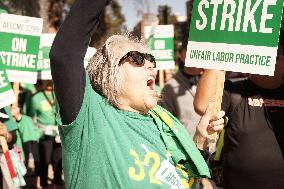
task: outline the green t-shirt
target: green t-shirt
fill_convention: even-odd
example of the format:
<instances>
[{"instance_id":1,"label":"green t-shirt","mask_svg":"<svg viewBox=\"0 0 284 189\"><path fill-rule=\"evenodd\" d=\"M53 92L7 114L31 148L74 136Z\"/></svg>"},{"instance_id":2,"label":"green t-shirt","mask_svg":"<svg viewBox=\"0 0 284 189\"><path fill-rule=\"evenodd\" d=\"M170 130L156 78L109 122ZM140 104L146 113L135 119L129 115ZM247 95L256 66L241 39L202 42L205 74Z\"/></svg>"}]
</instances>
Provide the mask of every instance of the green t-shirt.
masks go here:
<instances>
[{"instance_id":1,"label":"green t-shirt","mask_svg":"<svg viewBox=\"0 0 284 189\"><path fill-rule=\"evenodd\" d=\"M9 116L9 118L0 118L0 121L6 125L8 131L10 132L15 130L18 129L17 124L13 119L13 117L8 107L3 107L5 108L0 109L0 112L5 114Z\"/></svg>"},{"instance_id":2,"label":"green t-shirt","mask_svg":"<svg viewBox=\"0 0 284 189\"><path fill-rule=\"evenodd\" d=\"M21 110L24 114L28 114L30 110L31 103L31 99L33 96L37 91L35 85L31 84L27 84L21 83L21 87L23 88L22 91L22 101L20 105L22 106Z\"/></svg>"},{"instance_id":3,"label":"green t-shirt","mask_svg":"<svg viewBox=\"0 0 284 189\"><path fill-rule=\"evenodd\" d=\"M56 125L55 112L54 98L54 94L52 93L47 93L45 96L43 92L37 92L31 99L31 103L29 107L29 110L28 115L32 117L36 117L37 124L38 123L44 125Z\"/></svg>"},{"instance_id":4,"label":"green t-shirt","mask_svg":"<svg viewBox=\"0 0 284 189\"><path fill-rule=\"evenodd\" d=\"M62 143L63 161L64 175L67 189L75 189L82 188L86 189L101 188L99 189L110 188L137 189L141 188L145 189L153 188L170 189L173 185L177 188L194 188L199 178L194 170L191 172L187 172L182 169L180 165L174 165L173 161L167 150L155 121L151 116L119 110L108 104L103 97L93 90L87 76L84 98L79 114L72 124L59 127L60 131ZM59 125L63 125L59 115L58 119Z\"/></svg>"},{"instance_id":5,"label":"green t-shirt","mask_svg":"<svg viewBox=\"0 0 284 189\"><path fill-rule=\"evenodd\" d=\"M19 122L18 121L18 126L19 134L23 142L23 143L31 141L38 141L41 135L41 133L38 127L35 126L32 120L29 116L23 115L22 116Z\"/></svg>"}]
</instances>

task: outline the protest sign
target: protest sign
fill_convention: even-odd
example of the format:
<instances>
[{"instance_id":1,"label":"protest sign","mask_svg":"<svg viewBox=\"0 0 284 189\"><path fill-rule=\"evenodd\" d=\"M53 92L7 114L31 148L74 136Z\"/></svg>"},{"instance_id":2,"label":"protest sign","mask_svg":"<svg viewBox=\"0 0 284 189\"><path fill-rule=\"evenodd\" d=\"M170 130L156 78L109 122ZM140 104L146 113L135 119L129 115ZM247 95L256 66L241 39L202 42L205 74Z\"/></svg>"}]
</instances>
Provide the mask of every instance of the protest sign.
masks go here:
<instances>
[{"instance_id":1,"label":"protest sign","mask_svg":"<svg viewBox=\"0 0 284 189\"><path fill-rule=\"evenodd\" d=\"M37 64L38 71L38 79L45 80L51 80L52 78L51 74L50 65L49 53L53 42L56 34L54 33L43 33L40 38L40 45L38 57L38 66Z\"/></svg>"},{"instance_id":2,"label":"protest sign","mask_svg":"<svg viewBox=\"0 0 284 189\"><path fill-rule=\"evenodd\" d=\"M40 35L42 31L42 24L43 22L41 18L34 18L25 16L21 16L9 14L0 14L0 62L4 67L8 76L9 81L14 82L32 83L36 83L37 77L37 66L38 52L40 39Z\"/></svg>"},{"instance_id":3,"label":"protest sign","mask_svg":"<svg viewBox=\"0 0 284 189\"><path fill-rule=\"evenodd\" d=\"M274 76L275 65L277 53L278 39L281 19L283 0L211 0L195 0L193 10L192 21L190 25L190 30L189 37L186 60L186 66L239 72Z\"/></svg>"},{"instance_id":4,"label":"protest sign","mask_svg":"<svg viewBox=\"0 0 284 189\"><path fill-rule=\"evenodd\" d=\"M174 26L172 25L157 25L155 26L145 26L145 31L144 31L146 43L148 49L151 54L155 57L157 65L157 69L173 69L175 68L174 55Z\"/></svg>"},{"instance_id":5,"label":"protest sign","mask_svg":"<svg viewBox=\"0 0 284 189\"><path fill-rule=\"evenodd\" d=\"M50 64L49 53L53 42L56 35L55 33L45 33L41 35L40 44L40 46L38 58L38 79L45 80L52 80L52 77L50 68ZM84 58L84 66L85 68L88 64L91 57L95 54L96 50L96 49L92 47L88 47L86 54Z\"/></svg>"},{"instance_id":6,"label":"protest sign","mask_svg":"<svg viewBox=\"0 0 284 189\"><path fill-rule=\"evenodd\" d=\"M16 98L12 89L9 81L8 80L7 76L4 69L3 70L3 66L0 65L0 108L2 108L11 104L15 102L16 102Z\"/></svg>"}]
</instances>

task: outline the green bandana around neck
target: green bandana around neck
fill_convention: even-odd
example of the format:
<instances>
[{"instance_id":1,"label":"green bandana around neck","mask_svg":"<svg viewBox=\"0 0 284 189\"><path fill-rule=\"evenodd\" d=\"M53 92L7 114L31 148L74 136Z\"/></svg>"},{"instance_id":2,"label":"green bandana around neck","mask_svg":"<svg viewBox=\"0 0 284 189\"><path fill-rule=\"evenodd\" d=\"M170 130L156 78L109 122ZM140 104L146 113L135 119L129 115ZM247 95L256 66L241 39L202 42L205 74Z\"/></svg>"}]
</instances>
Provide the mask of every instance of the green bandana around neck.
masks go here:
<instances>
[{"instance_id":1,"label":"green bandana around neck","mask_svg":"<svg viewBox=\"0 0 284 189\"><path fill-rule=\"evenodd\" d=\"M209 169L205 161L200 153L191 137L183 125L172 115L167 111L159 106L154 107L156 108L151 109L149 113L154 119L158 126L158 128L165 143L167 149L170 153L175 164L177 164L182 161L188 160L188 156L195 166L191 166L188 164L183 167L186 169L197 169L198 173L194 176L205 177L210 177ZM160 121L163 124L159 124Z\"/></svg>"}]
</instances>

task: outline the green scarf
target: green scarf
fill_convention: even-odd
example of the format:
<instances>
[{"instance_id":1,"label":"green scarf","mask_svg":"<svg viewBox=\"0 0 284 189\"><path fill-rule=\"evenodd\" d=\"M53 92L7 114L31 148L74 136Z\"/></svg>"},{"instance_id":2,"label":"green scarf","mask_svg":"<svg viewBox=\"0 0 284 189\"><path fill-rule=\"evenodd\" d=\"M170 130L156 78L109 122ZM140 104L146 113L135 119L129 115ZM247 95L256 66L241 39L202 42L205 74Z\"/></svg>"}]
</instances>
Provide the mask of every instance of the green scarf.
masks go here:
<instances>
[{"instance_id":1,"label":"green scarf","mask_svg":"<svg viewBox=\"0 0 284 189\"><path fill-rule=\"evenodd\" d=\"M171 154L173 160L176 165L182 162L189 162L184 164L183 163L183 168L196 177L210 177L209 169L205 161L196 146L191 137L183 125L171 114L160 106L157 106L149 112L156 122L161 133L162 138L164 141L167 149Z\"/></svg>"}]
</instances>

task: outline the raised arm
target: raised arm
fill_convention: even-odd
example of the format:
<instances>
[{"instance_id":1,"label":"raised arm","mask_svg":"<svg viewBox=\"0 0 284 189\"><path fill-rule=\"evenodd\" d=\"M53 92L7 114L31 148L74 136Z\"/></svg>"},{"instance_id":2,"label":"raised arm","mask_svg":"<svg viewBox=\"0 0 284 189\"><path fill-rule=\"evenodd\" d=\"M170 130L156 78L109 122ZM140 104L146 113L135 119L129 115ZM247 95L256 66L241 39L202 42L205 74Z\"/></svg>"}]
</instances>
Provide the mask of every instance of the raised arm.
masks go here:
<instances>
[{"instance_id":1,"label":"raised arm","mask_svg":"<svg viewBox=\"0 0 284 189\"><path fill-rule=\"evenodd\" d=\"M199 115L203 115L210 101L211 102L212 101L216 90L217 79L217 75L224 71L212 70L205 70L200 79L198 83L196 95L194 101L194 106L195 110Z\"/></svg>"},{"instance_id":2,"label":"raised arm","mask_svg":"<svg viewBox=\"0 0 284 189\"><path fill-rule=\"evenodd\" d=\"M108 0L76 0L68 16L58 32L53 43L50 53L51 69L53 81L54 83L56 96L59 104L61 117L64 124L68 124L74 121L79 112L83 100L85 87L85 73L83 61L89 42L91 36L94 32L101 13L108 2Z\"/></svg>"}]
</instances>

